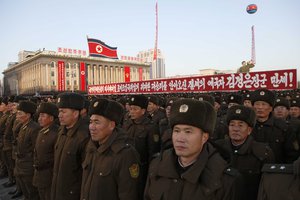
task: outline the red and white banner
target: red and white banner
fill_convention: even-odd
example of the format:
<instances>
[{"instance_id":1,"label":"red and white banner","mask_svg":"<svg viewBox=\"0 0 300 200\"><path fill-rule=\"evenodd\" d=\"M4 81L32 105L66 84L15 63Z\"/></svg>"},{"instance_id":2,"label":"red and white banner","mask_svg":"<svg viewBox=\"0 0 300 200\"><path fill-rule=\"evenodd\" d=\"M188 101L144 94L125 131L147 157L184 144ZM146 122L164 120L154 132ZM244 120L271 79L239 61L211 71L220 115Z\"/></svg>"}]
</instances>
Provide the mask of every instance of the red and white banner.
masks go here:
<instances>
[{"instance_id":1,"label":"red and white banner","mask_svg":"<svg viewBox=\"0 0 300 200\"><path fill-rule=\"evenodd\" d=\"M142 81L143 79L143 68L140 67L139 70L139 81Z\"/></svg>"},{"instance_id":2,"label":"red and white banner","mask_svg":"<svg viewBox=\"0 0 300 200\"><path fill-rule=\"evenodd\" d=\"M58 65L58 91L64 91L65 89L65 62L63 61L57 61Z\"/></svg>"},{"instance_id":3,"label":"red and white banner","mask_svg":"<svg viewBox=\"0 0 300 200\"><path fill-rule=\"evenodd\" d=\"M86 91L86 74L87 76L86 69L86 64L84 62L80 62L80 90L82 91Z\"/></svg>"},{"instance_id":4,"label":"red and white banner","mask_svg":"<svg viewBox=\"0 0 300 200\"><path fill-rule=\"evenodd\" d=\"M106 44L100 40L89 38L88 37L89 55L92 56L101 57L114 59L118 59L117 52L117 47L111 47Z\"/></svg>"},{"instance_id":5,"label":"red and white banner","mask_svg":"<svg viewBox=\"0 0 300 200\"><path fill-rule=\"evenodd\" d=\"M297 86L297 73L296 69L269 71L245 73L225 74L220 75L204 76L180 78L166 79L143 81L134 82L96 85L88 86L88 93L92 95L105 94L118 94L141 93L166 93L170 92L174 93L179 92L194 92L217 91L227 91L250 90L254 90L260 88L266 88L272 90L286 90L295 89Z\"/></svg>"},{"instance_id":6,"label":"red and white banner","mask_svg":"<svg viewBox=\"0 0 300 200\"><path fill-rule=\"evenodd\" d=\"M124 75L125 77L124 78L125 82L130 82L130 67L128 66L124 66Z\"/></svg>"}]
</instances>

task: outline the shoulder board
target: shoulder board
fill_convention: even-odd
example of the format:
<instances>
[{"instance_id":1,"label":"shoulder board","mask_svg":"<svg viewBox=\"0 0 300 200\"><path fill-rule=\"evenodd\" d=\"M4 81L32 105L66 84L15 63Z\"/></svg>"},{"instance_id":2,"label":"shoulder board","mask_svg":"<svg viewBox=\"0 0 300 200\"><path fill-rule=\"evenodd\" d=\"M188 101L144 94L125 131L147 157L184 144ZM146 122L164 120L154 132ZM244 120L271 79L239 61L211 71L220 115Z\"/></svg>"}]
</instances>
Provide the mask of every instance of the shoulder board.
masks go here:
<instances>
[{"instance_id":1,"label":"shoulder board","mask_svg":"<svg viewBox=\"0 0 300 200\"><path fill-rule=\"evenodd\" d=\"M292 174L293 174L293 164L265 164L262 169L262 172L275 173Z\"/></svg>"},{"instance_id":2,"label":"shoulder board","mask_svg":"<svg viewBox=\"0 0 300 200\"><path fill-rule=\"evenodd\" d=\"M231 167L227 167L224 171L224 174L231 175L229 176L234 176L235 177L240 175L239 171L236 169Z\"/></svg>"}]
</instances>

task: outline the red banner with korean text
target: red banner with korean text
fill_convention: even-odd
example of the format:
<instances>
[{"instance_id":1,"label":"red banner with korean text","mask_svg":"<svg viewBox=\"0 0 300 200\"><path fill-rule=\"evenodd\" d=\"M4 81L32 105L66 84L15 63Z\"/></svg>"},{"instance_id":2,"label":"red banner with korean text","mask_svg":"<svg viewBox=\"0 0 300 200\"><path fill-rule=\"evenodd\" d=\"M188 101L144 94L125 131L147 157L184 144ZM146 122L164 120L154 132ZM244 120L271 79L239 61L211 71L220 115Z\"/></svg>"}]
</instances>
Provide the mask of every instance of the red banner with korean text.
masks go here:
<instances>
[{"instance_id":1,"label":"red banner with korean text","mask_svg":"<svg viewBox=\"0 0 300 200\"><path fill-rule=\"evenodd\" d=\"M266 88L272 90L289 90L297 88L297 69L288 69L286 70L268 71L244 73L227 74L206 76L200 76L177 78L153 80L124 83L93 85L88 86L88 93L92 95L103 94L119 94L142 93L161 93L192 92L198 92L221 91L255 90L261 88Z\"/></svg>"},{"instance_id":2,"label":"red banner with korean text","mask_svg":"<svg viewBox=\"0 0 300 200\"><path fill-rule=\"evenodd\" d=\"M65 89L65 62L63 61L57 61L58 67L58 91L64 91Z\"/></svg>"},{"instance_id":3,"label":"red banner with korean text","mask_svg":"<svg viewBox=\"0 0 300 200\"><path fill-rule=\"evenodd\" d=\"M143 79L143 68L140 67L139 70L139 81L142 81Z\"/></svg>"},{"instance_id":4,"label":"red banner with korean text","mask_svg":"<svg viewBox=\"0 0 300 200\"><path fill-rule=\"evenodd\" d=\"M86 64L84 62L80 62L80 90L82 91L86 91L86 79L87 81L86 77L87 73L86 72Z\"/></svg>"},{"instance_id":5,"label":"red banner with korean text","mask_svg":"<svg viewBox=\"0 0 300 200\"><path fill-rule=\"evenodd\" d=\"M128 66L124 66L124 73L125 79L124 77L125 82L130 82L130 67Z\"/></svg>"}]
</instances>

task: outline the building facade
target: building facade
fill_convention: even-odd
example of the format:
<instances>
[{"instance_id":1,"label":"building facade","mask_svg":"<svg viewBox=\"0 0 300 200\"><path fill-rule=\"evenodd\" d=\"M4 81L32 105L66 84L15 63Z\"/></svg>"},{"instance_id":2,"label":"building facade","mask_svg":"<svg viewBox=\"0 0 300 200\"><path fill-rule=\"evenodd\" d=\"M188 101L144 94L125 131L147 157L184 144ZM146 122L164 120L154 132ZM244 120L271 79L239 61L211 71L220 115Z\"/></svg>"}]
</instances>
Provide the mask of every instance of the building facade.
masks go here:
<instances>
[{"instance_id":1,"label":"building facade","mask_svg":"<svg viewBox=\"0 0 300 200\"><path fill-rule=\"evenodd\" d=\"M154 49L150 49L146 51L140 51L137 56L137 58L142 60L142 62L147 63L151 64L150 79L164 78L166 77L165 66L165 59L160 50L161 49L157 49L157 59L155 60L153 60L154 53Z\"/></svg>"},{"instance_id":2,"label":"building facade","mask_svg":"<svg viewBox=\"0 0 300 200\"><path fill-rule=\"evenodd\" d=\"M120 60L94 57L72 55L68 55L51 51L44 51L39 51L18 63L9 66L3 71L4 76L3 80L4 88L4 95L37 94L58 91L81 91L85 92L87 85L94 85L125 82L129 80L131 81L148 80L150 77L150 65L135 61L124 61Z\"/></svg>"}]
</instances>

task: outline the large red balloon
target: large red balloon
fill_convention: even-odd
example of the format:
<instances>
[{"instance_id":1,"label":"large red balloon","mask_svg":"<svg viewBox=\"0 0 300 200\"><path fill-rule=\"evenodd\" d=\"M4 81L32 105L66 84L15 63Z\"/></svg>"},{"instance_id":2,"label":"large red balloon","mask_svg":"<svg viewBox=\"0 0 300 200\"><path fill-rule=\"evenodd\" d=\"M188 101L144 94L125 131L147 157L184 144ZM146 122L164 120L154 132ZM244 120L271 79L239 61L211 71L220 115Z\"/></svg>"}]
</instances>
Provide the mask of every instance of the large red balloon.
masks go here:
<instances>
[{"instance_id":1,"label":"large red balloon","mask_svg":"<svg viewBox=\"0 0 300 200\"><path fill-rule=\"evenodd\" d=\"M253 14L256 13L257 9L257 5L255 4L251 4L247 6L246 10L249 14Z\"/></svg>"}]
</instances>

